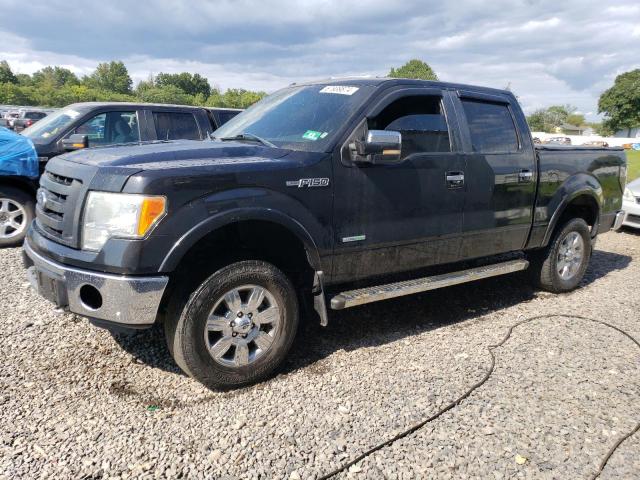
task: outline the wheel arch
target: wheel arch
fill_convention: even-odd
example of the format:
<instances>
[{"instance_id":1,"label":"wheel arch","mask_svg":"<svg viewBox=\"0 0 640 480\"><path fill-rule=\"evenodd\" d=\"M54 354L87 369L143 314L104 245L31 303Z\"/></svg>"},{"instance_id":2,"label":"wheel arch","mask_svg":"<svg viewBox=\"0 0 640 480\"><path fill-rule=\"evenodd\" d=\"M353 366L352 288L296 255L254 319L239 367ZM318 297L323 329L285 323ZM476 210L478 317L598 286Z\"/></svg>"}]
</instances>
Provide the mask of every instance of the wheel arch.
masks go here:
<instances>
[{"instance_id":1,"label":"wheel arch","mask_svg":"<svg viewBox=\"0 0 640 480\"><path fill-rule=\"evenodd\" d=\"M547 227L543 241L543 246L547 246L555 230L562 225L570 218L583 218L591 228L592 236L596 236L599 217L603 200L603 193L599 183L594 184L588 183L575 188L564 194L558 206L555 210Z\"/></svg>"},{"instance_id":2,"label":"wheel arch","mask_svg":"<svg viewBox=\"0 0 640 480\"><path fill-rule=\"evenodd\" d=\"M246 227L254 228L260 225L272 225L279 233L290 235L298 241L304 250L308 265L315 270L322 270L319 250L315 241L307 229L298 221L286 214L273 209L261 208L238 208L207 218L199 223L179 238L165 257L160 267L160 271L169 272L177 268L188 253L201 242L221 234L225 229Z\"/></svg>"}]
</instances>

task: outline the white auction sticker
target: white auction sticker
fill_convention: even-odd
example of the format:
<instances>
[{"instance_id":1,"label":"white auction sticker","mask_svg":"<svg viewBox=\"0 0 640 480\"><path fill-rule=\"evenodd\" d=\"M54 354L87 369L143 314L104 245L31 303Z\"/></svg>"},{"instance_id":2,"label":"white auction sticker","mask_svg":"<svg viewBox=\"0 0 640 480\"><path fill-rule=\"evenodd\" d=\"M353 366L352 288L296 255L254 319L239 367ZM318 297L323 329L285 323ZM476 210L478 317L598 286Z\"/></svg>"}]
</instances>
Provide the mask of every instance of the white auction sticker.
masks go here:
<instances>
[{"instance_id":1,"label":"white auction sticker","mask_svg":"<svg viewBox=\"0 0 640 480\"><path fill-rule=\"evenodd\" d=\"M359 88L350 86L324 86L320 91L320 93L330 93L346 95L351 95L355 93Z\"/></svg>"}]
</instances>

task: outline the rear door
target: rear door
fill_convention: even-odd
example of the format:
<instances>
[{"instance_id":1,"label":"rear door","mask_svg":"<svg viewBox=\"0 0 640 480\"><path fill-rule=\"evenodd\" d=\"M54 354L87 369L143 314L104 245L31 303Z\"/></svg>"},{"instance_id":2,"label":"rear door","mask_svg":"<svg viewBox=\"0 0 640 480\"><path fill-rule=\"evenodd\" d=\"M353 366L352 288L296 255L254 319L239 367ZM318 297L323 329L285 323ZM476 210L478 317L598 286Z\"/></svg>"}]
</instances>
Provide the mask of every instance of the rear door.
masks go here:
<instances>
[{"instance_id":1,"label":"rear door","mask_svg":"<svg viewBox=\"0 0 640 480\"><path fill-rule=\"evenodd\" d=\"M378 102L373 102L367 117L347 139L334 163L334 205L335 249L333 281L349 281L396 272L413 270L430 265L454 261L458 258L464 196L464 185L457 178L464 169L464 158L460 155L456 122L448 92L438 89L416 88L401 88L391 92ZM374 129L399 131L402 135L402 162L394 165L353 164L350 160L348 145L359 138L364 138L365 132Z\"/></svg>"},{"instance_id":2,"label":"rear door","mask_svg":"<svg viewBox=\"0 0 640 480\"><path fill-rule=\"evenodd\" d=\"M512 107L513 98L507 95L490 95L468 91L459 91L454 101L461 120L461 132L464 144L466 194L462 232L461 259L479 257L519 250L525 246L532 222L537 173L532 145L520 109Z\"/></svg>"},{"instance_id":3,"label":"rear door","mask_svg":"<svg viewBox=\"0 0 640 480\"><path fill-rule=\"evenodd\" d=\"M195 114L193 111L183 111L164 109L151 109L147 118L155 131L155 139L160 140L179 140L183 139L192 140L201 140L205 138L206 134L200 127Z\"/></svg>"}]
</instances>

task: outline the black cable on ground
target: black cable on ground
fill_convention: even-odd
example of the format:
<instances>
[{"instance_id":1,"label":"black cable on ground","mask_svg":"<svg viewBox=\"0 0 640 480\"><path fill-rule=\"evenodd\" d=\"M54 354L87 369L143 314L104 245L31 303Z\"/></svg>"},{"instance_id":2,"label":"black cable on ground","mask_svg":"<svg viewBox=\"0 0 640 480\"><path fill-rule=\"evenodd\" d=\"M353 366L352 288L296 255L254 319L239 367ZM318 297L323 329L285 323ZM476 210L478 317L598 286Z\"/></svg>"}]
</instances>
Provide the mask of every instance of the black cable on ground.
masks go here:
<instances>
[{"instance_id":1,"label":"black cable on ground","mask_svg":"<svg viewBox=\"0 0 640 480\"><path fill-rule=\"evenodd\" d=\"M415 425L391 438L373 447L329 473L322 476L317 480L327 480L355 465L375 452L400 440L412 434L458 405L486 382L493 373L495 366L495 355L492 351L502 346L507 342L515 328L524 324L537 320L558 317L573 318L603 325L613 329L625 336L640 348L640 342L627 332L613 325L603 321L573 314L548 314L531 317L516 323L509 328L504 338L498 343L487 347L491 360L489 368L481 380L477 382L459 397L436 413ZM593 480L599 477L611 457L622 443L627 439L640 430L640 421L631 431L618 439L603 459L598 469L591 478Z\"/></svg>"}]
</instances>

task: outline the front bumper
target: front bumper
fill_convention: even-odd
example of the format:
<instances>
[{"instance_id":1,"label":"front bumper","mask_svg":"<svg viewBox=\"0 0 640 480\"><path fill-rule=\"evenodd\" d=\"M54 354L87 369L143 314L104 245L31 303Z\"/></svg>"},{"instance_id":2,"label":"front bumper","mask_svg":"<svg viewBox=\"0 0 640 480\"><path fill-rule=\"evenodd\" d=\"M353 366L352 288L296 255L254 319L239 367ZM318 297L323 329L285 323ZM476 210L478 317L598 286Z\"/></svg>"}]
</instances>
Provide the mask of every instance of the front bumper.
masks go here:
<instances>
[{"instance_id":1,"label":"front bumper","mask_svg":"<svg viewBox=\"0 0 640 480\"><path fill-rule=\"evenodd\" d=\"M622 224L623 225L635 228L640 228L640 205L637 201L633 201L623 200L623 209L625 214L623 219Z\"/></svg>"},{"instance_id":2,"label":"front bumper","mask_svg":"<svg viewBox=\"0 0 640 480\"><path fill-rule=\"evenodd\" d=\"M162 297L168 282L168 276L150 276L144 277L108 274L73 268L48 259L32 250L28 238L24 243L25 264L32 287L41 295L61 307L66 308L72 312L93 319L102 320L119 325L137 328L151 325L155 322Z\"/></svg>"}]
</instances>

